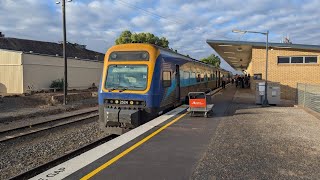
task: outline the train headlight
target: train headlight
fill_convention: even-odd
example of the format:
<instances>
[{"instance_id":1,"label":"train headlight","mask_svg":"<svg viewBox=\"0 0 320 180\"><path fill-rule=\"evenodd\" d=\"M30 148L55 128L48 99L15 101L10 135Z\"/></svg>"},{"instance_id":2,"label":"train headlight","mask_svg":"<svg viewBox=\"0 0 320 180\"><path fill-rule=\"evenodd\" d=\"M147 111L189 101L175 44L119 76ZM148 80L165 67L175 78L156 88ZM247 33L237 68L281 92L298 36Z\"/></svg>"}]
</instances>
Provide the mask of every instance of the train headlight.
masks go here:
<instances>
[{"instance_id":1,"label":"train headlight","mask_svg":"<svg viewBox=\"0 0 320 180\"><path fill-rule=\"evenodd\" d=\"M134 101L131 101L129 102L131 106L132 105L134 104Z\"/></svg>"},{"instance_id":2,"label":"train headlight","mask_svg":"<svg viewBox=\"0 0 320 180\"><path fill-rule=\"evenodd\" d=\"M111 57L112 59L116 59L117 58L117 54L115 53L111 53Z\"/></svg>"},{"instance_id":3,"label":"train headlight","mask_svg":"<svg viewBox=\"0 0 320 180\"><path fill-rule=\"evenodd\" d=\"M148 54L146 53L142 53L142 59L147 59L148 58Z\"/></svg>"},{"instance_id":4,"label":"train headlight","mask_svg":"<svg viewBox=\"0 0 320 180\"><path fill-rule=\"evenodd\" d=\"M115 103L118 104L119 104L119 100L115 100Z\"/></svg>"},{"instance_id":5,"label":"train headlight","mask_svg":"<svg viewBox=\"0 0 320 180\"><path fill-rule=\"evenodd\" d=\"M112 104L115 102L112 100L108 101Z\"/></svg>"},{"instance_id":6,"label":"train headlight","mask_svg":"<svg viewBox=\"0 0 320 180\"><path fill-rule=\"evenodd\" d=\"M139 105L140 104L139 101L136 101L136 105Z\"/></svg>"}]
</instances>

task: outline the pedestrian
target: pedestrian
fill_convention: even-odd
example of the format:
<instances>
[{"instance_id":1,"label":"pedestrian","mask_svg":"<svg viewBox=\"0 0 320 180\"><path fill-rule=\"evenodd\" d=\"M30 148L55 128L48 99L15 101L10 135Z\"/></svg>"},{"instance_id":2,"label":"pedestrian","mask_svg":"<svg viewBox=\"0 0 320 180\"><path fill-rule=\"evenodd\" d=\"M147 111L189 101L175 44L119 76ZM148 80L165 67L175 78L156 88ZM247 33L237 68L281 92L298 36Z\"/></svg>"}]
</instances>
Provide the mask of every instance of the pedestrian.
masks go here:
<instances>
[{"instance_id":1,"label":"pedestrian","mask_svg":"<svg viewBox=\"0 0 320 180\"><path fill-rule=\"evenodd\" d=\"M244 88L245 82L244 83L244 78L245 77L241 76L241 87Z\"/></svg>"},{"instance_id":2,"label":"pedestrian","mask_svg":"<svg viewBox=\"0 0 320 180\"><path fill-rule=\"evenodd\" d=\"M226 77L224 75L222 78L222 87L224 90L226 82Z\"/></svg>"},{"instance_id":3,"label":"pedestrian","mask_svg":"<svg viewBox=\"0 0 320 180\"><path fill-rule=\"evenodd\" d=\"M241 77L240 74L237 78L237 88L238 86L241 87Z\"/></svg>"}]
</instances>

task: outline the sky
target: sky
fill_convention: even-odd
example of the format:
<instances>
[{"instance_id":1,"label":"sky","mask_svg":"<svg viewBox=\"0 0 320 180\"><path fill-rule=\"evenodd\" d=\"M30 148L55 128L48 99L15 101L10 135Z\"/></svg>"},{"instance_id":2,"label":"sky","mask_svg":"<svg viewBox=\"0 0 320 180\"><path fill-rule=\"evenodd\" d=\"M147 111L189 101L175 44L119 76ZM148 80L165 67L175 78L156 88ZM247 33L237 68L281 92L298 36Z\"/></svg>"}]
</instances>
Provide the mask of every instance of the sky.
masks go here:
<instances>
[{"instance_id":1,"label":"sky","mask_svg":"<svg viewBox=\"0 0 320 180\"><path fill-rule=\"evenodd\" d=\"M200 59L208 56L215 51L206 43L206 39L223 40L260 41L265 43L265 36L257 34L238 34L232 33L232 29L259 31L270 31L270 42L280 42L284 36L289 36L291 41L296 44L307 44L320 45L320 0L74 0L66 3L67 31L67 41L87 45L88 49L104 53L112 46L122 31L127 30L138 33L143 32L149 32L161 37L166 37L169 41L169 48L177 49L179 53L187 54L196 59ZM11 37L44 41L58 42L62 40L62 18L61 3L57 5L55 0L0 0L0 30L7 37ZM221 67L228 70L233 70L226 62L222 61Z\"/></svg>"}]
</instances>

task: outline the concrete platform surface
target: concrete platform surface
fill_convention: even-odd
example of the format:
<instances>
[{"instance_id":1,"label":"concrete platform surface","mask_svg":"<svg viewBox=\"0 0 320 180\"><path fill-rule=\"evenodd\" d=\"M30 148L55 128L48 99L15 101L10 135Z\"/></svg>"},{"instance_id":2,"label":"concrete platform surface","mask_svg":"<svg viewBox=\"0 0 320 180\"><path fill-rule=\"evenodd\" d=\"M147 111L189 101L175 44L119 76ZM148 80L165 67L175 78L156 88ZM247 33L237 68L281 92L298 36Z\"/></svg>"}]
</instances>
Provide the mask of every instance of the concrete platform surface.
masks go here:
<instances>
[{"instance_id":1,"label":"concrete platform surface","mask_svg":"<svg viewBox=\"0 0 320 180\"><path fill-rule=\"evenodd\" d=\"M247 90L237 89L231 86L215 95L213 99L215 105L213 117L209 118L200 117L191 117L187 114L180 119L170 119L171 125L166 125L168 121L162 123L151 130L98 159L94 162L69 175L66 179L110 179L114 180L129 179L200 179L299 179L320 179L320 120L298 108L292 107L274 107L262 108L258 105L251 103ZM164 130L151 137L159 128Z\"/></svg>"}]
</instances>

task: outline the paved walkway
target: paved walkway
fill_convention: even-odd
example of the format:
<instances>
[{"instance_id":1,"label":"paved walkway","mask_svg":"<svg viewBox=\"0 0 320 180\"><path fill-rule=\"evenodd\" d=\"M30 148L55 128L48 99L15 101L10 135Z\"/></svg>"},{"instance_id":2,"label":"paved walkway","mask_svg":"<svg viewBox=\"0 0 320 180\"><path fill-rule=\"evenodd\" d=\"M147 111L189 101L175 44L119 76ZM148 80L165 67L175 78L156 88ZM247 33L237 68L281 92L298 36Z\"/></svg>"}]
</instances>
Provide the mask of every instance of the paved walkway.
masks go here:
<instances>
[{"instance_id":1,"label":"paved walkway","mask_svg":"<svg viewBox=\"0 0 320 180\"><path fill-rule=\"evenodd\" d=\"M185 116L158 134L143 143L119 159L108 161L126 150L152 132L142 135L85 167L70 175L65 179L78 179L93 171L106 162L108 165L98 170L92 179L174 179L197 179L202 180L213 179L320 179L320 120L298 108L274 106L266 108L254 104L254 98L248 89L239 89L231 86L216 94L213 99L215 104L213 117L209 118Z\"/></svg>"},{"instance_id":2,"label":"paved walkway","mask_svg":"<svg viewBox=\"0 0 320 180\"><path fill-rule=\"evenodd\" d=\"M262 108L252 103L253 98L248 95L247 90L239 89L235 95L232 105L228 109L225 117L219 117L220 123L215 134L211 139L206 151L196 167L191 179L320 179L320 120L298 108L292 107L274 107Z\"/></svg>"}]
</instances>

